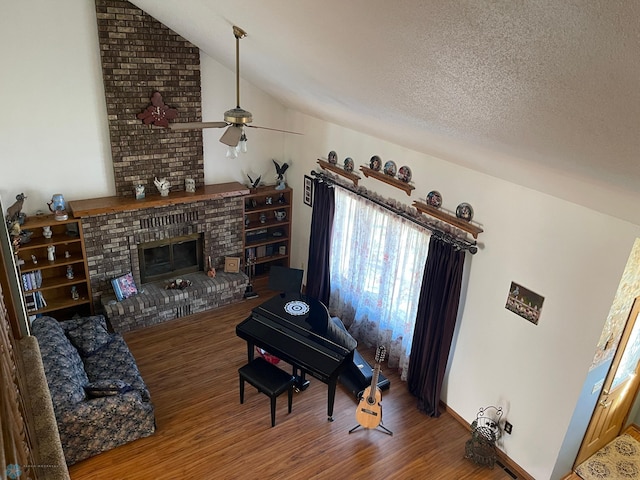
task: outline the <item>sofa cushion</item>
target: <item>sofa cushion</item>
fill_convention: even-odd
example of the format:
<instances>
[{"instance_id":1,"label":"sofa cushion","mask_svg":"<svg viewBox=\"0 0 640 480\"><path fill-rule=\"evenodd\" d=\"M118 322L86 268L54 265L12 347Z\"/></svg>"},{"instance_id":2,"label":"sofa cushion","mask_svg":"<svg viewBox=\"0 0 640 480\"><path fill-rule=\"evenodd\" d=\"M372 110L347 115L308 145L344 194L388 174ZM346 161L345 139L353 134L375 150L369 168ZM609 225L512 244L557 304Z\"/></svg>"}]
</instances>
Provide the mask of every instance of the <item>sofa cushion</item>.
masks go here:
<instances>
[{"instance_id":1,"label":"sofa cushion","mask_svg":"<svg viewBox=\"0 0 640 480\"><path fill-rule=\"evenodd\" d=\"M87 357L94 354L111 340L111 334L107 331L105 321L97 316L93 317L88 317L79 322L73 321L72 329L67 326L62 328L66 330L66 335L79 352L82 357Z\"/></svg>"},{"instance_id":2,"label":"sofa cushion","mask_svg":"<svg viewBox=\"0 0 640 480\"><path fill-rule=\"evenodd\" d=\"M100 397L118 395L132 390L132 386L129 384L121 380L117 380L105 379L91 382L85 386L85 390L88 396L93 398Z\"/></svg>"},{"instance_id":3,"label":"sofa cushion","mask_svg":"<svg viewBox=\"0 0 640 480\"><path fill-rule=\"evenodd\" d=\"M85 370L90 382L95 382L99 380L104 380L119 379L131 385L134 390L138 390L141 394L143 400L148 401L150 398L149 393L140 373L135 360L126 343L122 336L116 333L111 335L111 340L100 350L99 354L94 355L84 358Z\"/></svg>"},{"instance_id":4,"label":"sofa cushion","mask_svg":"<svg viewBox=\"0 0 640 480\"><path fill-rule=\"evenodd\" d=\"M86 398L84 387L89 381L84 369L82 360L78 352L66 336L62 327L58 321L50 317L45 316L36 319L32 322L31 330L38 340L48 385L54 406L57 412L66 405L80 402Z\"/></svg>"}]
</instances>

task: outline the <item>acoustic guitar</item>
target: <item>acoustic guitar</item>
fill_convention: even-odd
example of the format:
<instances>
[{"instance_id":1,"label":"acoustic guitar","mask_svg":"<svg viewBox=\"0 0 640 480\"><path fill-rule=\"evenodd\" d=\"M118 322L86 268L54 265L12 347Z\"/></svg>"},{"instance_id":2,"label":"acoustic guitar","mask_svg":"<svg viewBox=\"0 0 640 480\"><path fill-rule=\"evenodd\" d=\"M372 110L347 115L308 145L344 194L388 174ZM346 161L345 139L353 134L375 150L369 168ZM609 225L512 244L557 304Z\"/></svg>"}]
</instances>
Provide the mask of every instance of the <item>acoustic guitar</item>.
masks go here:
<instances>
[{"instance_id":1,"label":"acoustic guitar","mask_svg":"<svg viewBox=\"0 0 640 480\"><path fill-rule=\"evenodd\" d=\"M373 373L371 385L365 389L357 407L355 418L361 427L369 429L377 428L380 424L382 419L381 392L377 385L380 369L380 364L384 359L386 351L384 346L378 346L375 356L376 363Z\"/></svg>"}]
</instances>

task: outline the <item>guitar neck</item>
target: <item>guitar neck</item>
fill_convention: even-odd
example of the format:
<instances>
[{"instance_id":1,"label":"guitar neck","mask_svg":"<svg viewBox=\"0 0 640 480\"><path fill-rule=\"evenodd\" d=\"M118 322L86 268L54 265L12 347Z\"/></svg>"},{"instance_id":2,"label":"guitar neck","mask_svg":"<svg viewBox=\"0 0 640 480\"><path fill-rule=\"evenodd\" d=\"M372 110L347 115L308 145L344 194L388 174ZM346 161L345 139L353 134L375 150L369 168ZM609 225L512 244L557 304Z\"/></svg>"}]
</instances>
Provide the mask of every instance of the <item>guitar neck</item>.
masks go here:
<instances>
[{"instance_id":1,"label":"guitar neck","mask_svg":"<svg viewBox=\"0 0 640 480\"><path fill-rule=\"evenodd\" d=\"M375 398L375 394L377 390L377 386L380 368L380 363L376 363L375 367L373 372L371 385L369 391L370 395L370 399L371 399Z\"/></svg>"}]
</instances>

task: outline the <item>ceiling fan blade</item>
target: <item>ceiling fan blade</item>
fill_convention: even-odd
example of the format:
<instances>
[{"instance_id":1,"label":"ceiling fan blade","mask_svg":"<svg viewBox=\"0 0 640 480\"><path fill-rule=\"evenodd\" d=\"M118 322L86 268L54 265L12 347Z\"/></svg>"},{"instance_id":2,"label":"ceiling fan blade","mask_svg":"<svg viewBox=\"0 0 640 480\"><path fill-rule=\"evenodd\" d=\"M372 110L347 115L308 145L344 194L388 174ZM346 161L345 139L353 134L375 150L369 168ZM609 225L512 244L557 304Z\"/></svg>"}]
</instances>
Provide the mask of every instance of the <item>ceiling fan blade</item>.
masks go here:
<instances>
[{"instance_id":1,"label":"ceiling fan blade","mask_svg":"<svg viewBox=\"0 0 640 480\"><path fill-rule=\"evenodd\" d=\"M220 139L220 142L229 146L233 146L233 147L237 146L240 140L242 133L242 126L234 125L229 126Z\"/></svg>"},{"instance_id":2,"label":"ceiling fan blade","mask_svg":"<svg viewBox=\"0 0 640 480\"><path fill-rule=\"evenodd\" d=\"M279 129L272 128L259 126L253 125L245 125L245 127L261 129L265 129L267 130L285 133L300 135L303 135L303 133L296 132Z\"/></svg>"},{"instance_id":3,"label":"ceiling fan blade","mask_svg":"<svg viewBox=\"0 0 640 480\"><path fill-rule=\"evenodd\" d=\"M170 123L169 128L173 130L203 129L204 128L221 128L225 127L229 125L227 122L221 121L219 122L190 122Z\"/></svg>"}]
</instances>

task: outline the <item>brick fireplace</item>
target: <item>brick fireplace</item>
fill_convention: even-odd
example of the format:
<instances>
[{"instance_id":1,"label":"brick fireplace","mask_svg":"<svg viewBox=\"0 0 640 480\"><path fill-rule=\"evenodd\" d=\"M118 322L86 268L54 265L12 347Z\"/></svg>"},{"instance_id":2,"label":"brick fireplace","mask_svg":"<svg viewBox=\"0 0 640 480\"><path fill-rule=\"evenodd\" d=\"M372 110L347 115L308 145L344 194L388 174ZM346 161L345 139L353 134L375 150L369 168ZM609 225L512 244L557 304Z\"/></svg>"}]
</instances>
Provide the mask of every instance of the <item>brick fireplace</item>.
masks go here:
<instances>
[{"instance_id":1,"label":"brick fireplace","mask_svg":"<svg viewBox=\"0 0 640 480\"><path fill-rule=\"evenodd\" d=\"M241 256L243 241L243 197L250 191L238 182L199 187L195 193L175 192L166 197L154 194L142 200L120 197L109 197L68 202L74 217L81 218L94 305L97 311L104 309L115 330L122 332L225 305L242 299L248 280L244 273L230 274L222 272L225 256ZM210 279L203 270L179 276L191 281L193 285L183 290L166 290L167 279L146 283L142 282L139 258L141 245L165 240L192 236L201 237L201 258L210 258L217 271L216 278ZM115 302L111 279L131 272L142 293L120 302Z\"/></svg>"}]
</instances>

